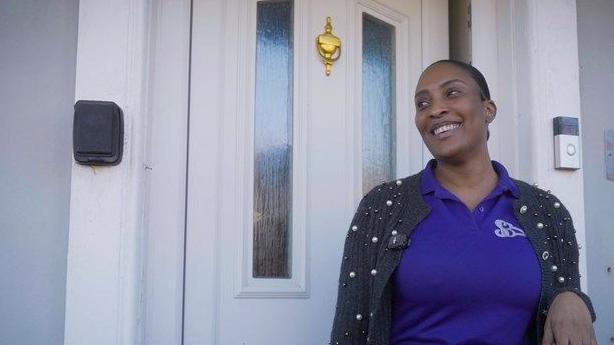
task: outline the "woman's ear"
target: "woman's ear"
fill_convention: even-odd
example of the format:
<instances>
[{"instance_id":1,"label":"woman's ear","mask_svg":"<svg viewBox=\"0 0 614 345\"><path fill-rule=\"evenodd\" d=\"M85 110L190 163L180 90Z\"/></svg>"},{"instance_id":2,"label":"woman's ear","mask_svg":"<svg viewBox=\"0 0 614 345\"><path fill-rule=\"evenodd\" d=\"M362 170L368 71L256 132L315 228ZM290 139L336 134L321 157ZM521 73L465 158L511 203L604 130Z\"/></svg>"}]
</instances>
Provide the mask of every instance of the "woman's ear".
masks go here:
<instances>
[{"instance_id":1,"label":"woman's ear","mask_svg":"<svg viewBox=\"0 0 614 345\"><path fill-rule=\"evenodd\" d=\"M497 107L494 101L490 100L487 100L485 104L486 110L486 120L489 124L494 121L497 111Z\"/></svg>"}]
</instances>

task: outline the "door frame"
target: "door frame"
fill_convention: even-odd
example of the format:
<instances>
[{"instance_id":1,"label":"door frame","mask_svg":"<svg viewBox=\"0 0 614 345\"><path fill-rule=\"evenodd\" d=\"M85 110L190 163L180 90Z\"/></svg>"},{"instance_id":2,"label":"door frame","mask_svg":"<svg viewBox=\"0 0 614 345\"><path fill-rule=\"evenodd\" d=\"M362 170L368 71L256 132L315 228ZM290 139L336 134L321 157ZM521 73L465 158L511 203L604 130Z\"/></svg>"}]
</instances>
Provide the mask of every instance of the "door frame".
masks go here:
<instances>
[{"instance_id":1,"label":"door frame","mask_svg":"<svg viewBox=\"0 0 614 345\"><path fill-rule=\"evenodd\" d=\"M152 293L146 293L146 313L145 324L147 344L180 344L182 332L182 316L185 246L191 245L185 241L183 231L168 232L168 227L183 230L186 226L186 210L180 211L175 202L180 197L170 199L161 197L170 191L161 179L158 183L150 183L148 254L146 285ZM162 0L157 0L158 7L163 6L158 14L156 45L158 50L154 55L160 66L170 63L177 64L178 58L163 53L168 50L177 49L183 65L182 70L186 70L185 63L190 54L189 47L177 45L181 40L189 39L189 35L180 24L190 21L190 14L186 9L188 1L184 1L183 10L168 10L173 6ZM421 33L423 41L421 58L423 68L427 63L448 57L447 0L423 0ZM172 156L185 158L188 127L187 118L181 119L176 118L153 124L151 141L161 143L159 147L172 147L174 152L167 152L157 158L164 159ZM206 13L211 20L208 24L213 33L228 24L223 21L227 11L236 10L236 1L211 0L199 2L195 0L192 9L196 13ZM207 145L218 148L220 137L219 129L224 127L224 118L220 116L206 119L210 132L206 135L191 139L190 145ZM231 41L233 37L220 39L221 35L211 35L208 42L190 49L210 49L216 46L217 55L212 55L210 65L227 66L238 65L238 61L225 61L222 56L224 40ZM225 110L219 93L225 91L212 88L201 99L214 114L222 114ZM199 164L187 161L181 166L165 165L157 168L158 174L178 177L184 185L188 180L179 178L188 174L186 170L187 164ZM191 238L190 243L198 243L203 251L211 253L210 262L215 262L215 238ZM161 84L179 85L186 80L166 73L161 76L156 69L151 71L154 85L159 78ZM222 220L203 216L209 210L187 217L187 222L201 222L206 226L218 226ZM212 170L208 176L189 176L208 182L206 187L221 193L216 186L222 177ZM164 132L171 121L182 122L172 136ZM212 81L223 77L224 68L210 70ZM163 249L165 256L175 260L163 260L154 254L161 252L160 243L170 244ZM177 102L174 106L178 113L187 113L185 103ZM192 125L205 121L186 114ZM215 291L202 291L202 298L207 299L214 295ZM198 267L197 270L210 272L215 276L213 267ZM153 100L165 92L162 88L158 94L152 95ZM161 227L154 217L168 225ZM176 210L172 213L161 211L166 209ZM212 318L206 324L215 325ZM187 100L187 89L183 98ZM186 198L184 186L182 196ZM159 154L152 151L152 157ZM201 172L206 169L193 169ZM438 25L443 22L447 25Z\"/></svg>"},{"instance_id":2,"label":"door frame","mask_svg":"<svg viewBox=\"0 0 614 345\"><path fill-rule=\"evenodd\" d=\"M222 34L225 25L233 25L222 21L228 11L240 11L237 4L241 1L254 2L253 0L221 1L194 1L192 9L195 14L206 13L212 20L207 24L212 33L216 33L205 42L200 42L192 47L193 50L214 47L220 47L217 56L211 56L210 64L214 66L224 60L227 69L242 65L237 61L223 59L221 55L224 50L224 43L233 45L234 40L243 38L232 35ZM429 41L423 43L420 63L427 61L431 61L448 57L448 34L447 25L440 25L435 23L447 22L448 2L444 0L430 1L422 1L422 23L421 32L422 38L428 37ZM172 333L179 334L181 325L177 325L169 314L158 313L163 309L158 304L170 306L169 296L181 296L185 293L182 283L187 277L177 273L183 273L185 260L176 263L173 269L168 263L158 263L167 272L177 272L171 276L180 278L173 285L176 289L175 293L156 297L162 300L147 299L147 328L158 334L150 339L156 344L158 339L165 338L164 334ZM192 125L202 128L209 128L206 133L198 138L191 138L189 145L207 145L211 147L219 147L220 134L218 130L224 126L224 121L234 121L222 116L210 117L205 120L198 118L192 113L189 120ZM219 93L228 92L233 93L232 83L226 86L229 90L220 90L213 81L206 92L200 92L199 102L205 102L212 113L222 114L226 112L236 113L236 109L227 109ZM175 246L176 250L171 257L184 257L184 250L192 244L197 243L202 251L206 253L202 265L206 265L206 262L216 263L216 248L217 238L198 238L192 237L185 243L185 247ZM213 227L219 226L222 221L214 216L216 212L213 208L187 215L187 221L182 217L177 217L175 221L177 227L181 226L188 227L190 223L197 223ZM197 178L202 181L207 181L204 186L216 193L210 197L214 199L222 192L218 187L223 184L222 177L216 171L212 171L206 176L190 176L189 169L183 173L190 179ZM169 234L161 231L158 238L149 242L156 243L180 243L179 238L183 239L183 234L175 236L169 240ZM202 305L207 305L206 301L214 307L215 303L215 291L202 291ZM189 334L197 336L194 332L200 332L214 334L215 318L211 315L200 318L209 321L204 324L210 325L211 330L190 331ZM208 276L215 277L218 273L214 266L200 266L194 269L200 272L209 272ZM304 273L302 283L297 286L296 297L303 296L308 293ZM237 292L238 297L252 297L262 295L262 292L255 291L250 293L248 288ZM210 157L218 162L207 161L210 165L217 166L225 156L230 156L221 152L215 157ZM209 72L212 81L223 77L223 69L216 71ZM309 34L297 27L299 36L309 40L313 38L303 36ZM181 309L183 300L175 299L175 310ZM298 6L306 6L307 1L297 1ZM188 140L186 133L179 140L183 143ZM168 203L164 198L159 198L155 203ZM146 284L156 286L160 283L152 280ZM295 92L295 99L299 100L305 97L297 97L296 92L300 92L300 87ZM301 133L295 133L295 139L300 141ZM299 246L299 250L305 250L305 241L302 241L303 245ZM272 292L263 295L270 297L278 294ZM295 69L305 64L297 61ZM149 266L150 270L155 271L161 268ZM198 125L206 120L207 126ZM206 171L206 169L193 169L193 171ZM203 163L189 162L188 165ZM152 185L152 195L156 187ZM245 71L239 71L243 76ZM354 10L358 7L351 6ZM164 209L161 204L159 209ZM183 341L189 342L190 338ZM163 284L168 285L168 281Z\"/></svg>"},{"instance_id":3,"label":"door frame","mask_svg":"<svg viewBox=\"0 0 614 345\"><path fill-rule=\"evenodd\" d=\"M207 282L220 280L220 245L224 236L230 233L236 246L232 249L226 248L223 254L235 250L232 269L236 269L234 298L307 298L309 294L307 235L305 228L306 184L305 167L295 165L293 183L298 192L298 200L294 199L293 240L293 279L272 281L250 279L251 266L245 250L252 242L248 225L251 208L251 163L245 158L251 156L251 121L240 114L251 113L253 108L253 50L255 37L245 37L245 33L256 27L255 8L256 0L202 1L194 1L193 11L195 18L209 18L192 22L193 33L206 32L192 37L192 56L208 56L207 64L195 64L191 66L192 75L205 76L191 82L192 106L200 111L191 111L189 128L198 129L198 135L190 135L188 151L208 158L188 161L187 174L191 192L187 194L186 237L183 263L190 263L184 268L184 344L196 343L196 339L208 339L207 343L216 344L216 316L220 313L218 285ZM422 54L423 46L419 44L426 29L420 24L423 13L418 13L410 23L404 23L401 17L367 0L349 0L341 13L331 14L332 9L310 7L309 1L295 1L295 36L301 42L295 45L294 119L295 163L306 162L306 129L304 118L306 113L311 79L320 70L305 74L306 59L316 58L309 52L297 53L315 39L314 30L320 33L321 28L308 25L307 17L324 15L355 17L362 9L385 14L388 19L396 17L398 25L411 25L412 36L403 38L398 50L410 51L403 56L420 67L412 70L405 65L400 72L414 75L411 82L415 83L424 59L446 58L448 49L447 28L441 31L444 36L429 42L432 51L439 51L438 57L426 57ZM417 132L410 124L410 99L408 98L401 114L405 123L399 129L405 137L412 136L414 145L407 149L418 154L418 162L412 167L406 162L399 171L401 175L417 171L422 167L422 145ZM362 153L354 151L359 125L354 111L343 111L343 121L352 134L343 143L348 156ZM436 2L430 1L427 9L419 8L437 19L436 23L447 22L447 1L439 1L439 14L435 10ZM348 54L337 66L337 70L345 69L347 78L355 78L360 72L357 62L347 58L354 54ZM361 36L348 33L343 36L345 47L356 47ZM328 81L331 87L358 84L334 75ZM360 92L360 88L349 90L343 107L350 108ZM347 201L347 210L353 208L361 195L342 195ZM200 205L198 212L190 212L190 205ZM196 328L189 320L200 320ZM221 229L218 231L205 231L201 229ZM358 176L347 177L353 182ZM221 66L213 71L210 66ZM238 133L237 138L227 133ZM401 144L410 146L408 140ZM411 88L401 84L400 88Z\"/></svg>"}]
</instances>

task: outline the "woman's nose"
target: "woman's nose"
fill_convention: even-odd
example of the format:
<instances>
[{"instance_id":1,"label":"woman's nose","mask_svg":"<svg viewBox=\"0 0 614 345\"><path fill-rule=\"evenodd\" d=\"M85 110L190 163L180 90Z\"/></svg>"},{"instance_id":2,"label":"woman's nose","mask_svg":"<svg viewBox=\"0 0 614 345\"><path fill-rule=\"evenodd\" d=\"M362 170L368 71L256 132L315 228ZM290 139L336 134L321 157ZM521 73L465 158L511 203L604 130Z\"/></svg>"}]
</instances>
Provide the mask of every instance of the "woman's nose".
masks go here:
<instances>
[{"instance_id":1,"label":"woman's nose","mask_svg":"<svg viewBox=\"0 0 614 345\"><path fill-rule=\"evenodd\" d=\"M446 114L448 110L447 106L444 102L436 100L433 100L430 108L429 115L431 117L441 117Z\"/></svg>"}]
</instances>

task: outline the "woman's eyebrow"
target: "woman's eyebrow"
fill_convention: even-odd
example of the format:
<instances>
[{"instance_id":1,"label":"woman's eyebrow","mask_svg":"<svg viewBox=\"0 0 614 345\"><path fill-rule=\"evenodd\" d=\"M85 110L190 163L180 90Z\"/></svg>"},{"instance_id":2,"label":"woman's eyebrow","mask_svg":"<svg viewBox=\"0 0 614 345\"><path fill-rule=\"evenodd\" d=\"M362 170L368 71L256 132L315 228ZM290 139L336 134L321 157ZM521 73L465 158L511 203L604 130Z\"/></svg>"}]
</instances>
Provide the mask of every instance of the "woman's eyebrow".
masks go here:
<instances>
[{"instance_id":1,"label":"woman's eyebrow","mask_svg":"<svg viewBox=\"0 0 614 345\"><path fill-rule=\"evenodd\" d=\"M442 88L450 84L457 82L459 82L463 84L465 84L467 83L460 79L453 79L445 82L440 85L440 88Z\"/></svg>"},{"instance_id":2,"label":"woman's eyebrow","mask_svg":"<svg viewBox=\"0 0 614 345\"><path fill-rule=\"evenodd\" d=\"M439 85L439 87L440 89L445 87L450 84L459 82L466 85L467 83L464 81L460 79L450 79L452 80L448 80ZM428 94L428 91L425 89L424 89L417 91L414 97L415 98L416 98L421 95L426 94Z\"/></svg>"},{"instance_id":3,"label":"woman's eyebrow","mask_svg":"<svg viewBox=\"0 0 614 345\"><path fill-rule=\"evenodd\" d=\"M424 95L428 95L428 91L423 89L424 90L421 90L417 92L416 93L414 97L415 99L424 94Z\"/></svg>"}]
</instances>

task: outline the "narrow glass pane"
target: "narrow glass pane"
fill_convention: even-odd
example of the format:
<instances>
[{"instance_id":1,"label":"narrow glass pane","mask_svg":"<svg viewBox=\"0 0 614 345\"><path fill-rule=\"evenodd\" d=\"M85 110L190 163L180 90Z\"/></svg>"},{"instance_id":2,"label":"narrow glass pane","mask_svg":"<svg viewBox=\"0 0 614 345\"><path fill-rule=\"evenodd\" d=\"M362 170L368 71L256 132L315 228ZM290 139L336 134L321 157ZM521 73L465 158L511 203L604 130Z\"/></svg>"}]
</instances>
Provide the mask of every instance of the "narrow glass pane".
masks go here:
<instances>
[{"instance_id":1,"label":"narrow glass pane","mask_svg":"<svg viewBox=\"0 0 614 345\"><path fill-rule=\"evenodd\" d=\"M366 192L382 181L393 179L395 175L396 161L395 134L395 56L394 27L380 20L363 13L362 24L363 30L362 55L362 115L363 191Z\"/></svg>"},{"instance_id":2,"label":"narrow glass pane","mask_svg":"<svg viewBox=\"0 0 614 345\"><path fill-rule=\"evenodd\" d=\"M291 278L290 245L291 212L292 130L293 58L292 1L259 1L257 7L256 74L255 93L255 117L254 212L253 276L257 278Z\"/></svg>"}]
</instances>

